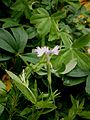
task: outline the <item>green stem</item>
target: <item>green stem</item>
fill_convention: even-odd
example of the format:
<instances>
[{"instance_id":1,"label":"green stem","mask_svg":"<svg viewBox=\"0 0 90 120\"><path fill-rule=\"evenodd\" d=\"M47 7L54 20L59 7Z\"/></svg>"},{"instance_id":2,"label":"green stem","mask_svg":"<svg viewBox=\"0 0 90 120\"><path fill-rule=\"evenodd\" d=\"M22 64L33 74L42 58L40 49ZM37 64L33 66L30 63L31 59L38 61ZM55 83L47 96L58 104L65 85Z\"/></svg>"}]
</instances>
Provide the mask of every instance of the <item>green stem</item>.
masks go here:
<instances>
[{"instance_id":1,"label":"green stem","mask_svg":"<svg viewBox=\"0 0 90 120\"><path fill-rule=\"evenodd\" d=\"M41 41L41 45L42 47L45 46L45 37L42 37Z\"/></svg>"}]
</instances>

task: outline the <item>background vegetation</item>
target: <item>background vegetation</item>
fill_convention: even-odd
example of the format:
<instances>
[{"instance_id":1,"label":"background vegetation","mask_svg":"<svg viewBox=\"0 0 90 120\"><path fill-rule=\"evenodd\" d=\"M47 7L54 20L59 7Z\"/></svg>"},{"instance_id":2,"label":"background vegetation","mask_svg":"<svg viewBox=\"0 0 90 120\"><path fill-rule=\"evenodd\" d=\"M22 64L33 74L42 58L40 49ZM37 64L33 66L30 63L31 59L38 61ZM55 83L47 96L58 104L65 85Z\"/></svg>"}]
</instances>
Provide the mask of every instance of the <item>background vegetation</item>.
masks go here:
<instances>
[{"instance_id":1,"label":"background vegetation","mask_svg":"<svg viewBox=\"0 0 90 120\"><path fill-rule=\"evenodd\" d=\"M0 120L80 120L85 120L90 119L90 1L88 0L0 0ZM47 58L47 54L43 54L40 58L34 51L38 46L42 48L45 46L52 50L57 44L60 50L58 55L49 54Z\"/></svg>"}]
</instances>

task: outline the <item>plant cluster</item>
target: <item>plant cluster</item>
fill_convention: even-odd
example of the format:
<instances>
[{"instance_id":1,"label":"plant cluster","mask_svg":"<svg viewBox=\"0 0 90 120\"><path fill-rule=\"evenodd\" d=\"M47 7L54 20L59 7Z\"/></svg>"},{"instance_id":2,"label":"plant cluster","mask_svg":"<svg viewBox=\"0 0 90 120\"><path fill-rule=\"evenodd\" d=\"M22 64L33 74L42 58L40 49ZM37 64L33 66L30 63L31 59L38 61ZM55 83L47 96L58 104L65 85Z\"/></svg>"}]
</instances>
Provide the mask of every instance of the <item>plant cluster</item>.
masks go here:
<instances>
[{"instance_id":1,"label":"plant cluster","mask_svg":"<svg viewBox=\"0 0 90 120\"><path fill-rule=\"evenodd\" d=\"M88 0L0 0L0 120L78 120L80 119L85 120L90 119L90 1Z\"/></svg>"}]
</instances>

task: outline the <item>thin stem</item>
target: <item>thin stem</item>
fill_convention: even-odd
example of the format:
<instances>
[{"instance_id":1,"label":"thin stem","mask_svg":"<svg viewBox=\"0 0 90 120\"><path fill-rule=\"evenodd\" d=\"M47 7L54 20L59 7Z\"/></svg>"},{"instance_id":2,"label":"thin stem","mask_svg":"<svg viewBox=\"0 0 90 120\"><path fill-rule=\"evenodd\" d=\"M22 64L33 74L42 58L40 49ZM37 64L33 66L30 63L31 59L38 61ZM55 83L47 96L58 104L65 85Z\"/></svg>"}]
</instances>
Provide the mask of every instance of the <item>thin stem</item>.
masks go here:
<instances>
[{"instance_id":1,"label":"thin stem","mask_svg":"<svg viewBox=\"0 0 90 120\"><path fill-rule=\"evenodd\" d=\"M55 105L55 102L52 90L52 85L51 87L52 82L51 73L51 69L50 58L48 54L46 54L47 64L47 77L49 85L49 89L48 89L50 93L54 103Z\"/></svg>"}]
</instances>

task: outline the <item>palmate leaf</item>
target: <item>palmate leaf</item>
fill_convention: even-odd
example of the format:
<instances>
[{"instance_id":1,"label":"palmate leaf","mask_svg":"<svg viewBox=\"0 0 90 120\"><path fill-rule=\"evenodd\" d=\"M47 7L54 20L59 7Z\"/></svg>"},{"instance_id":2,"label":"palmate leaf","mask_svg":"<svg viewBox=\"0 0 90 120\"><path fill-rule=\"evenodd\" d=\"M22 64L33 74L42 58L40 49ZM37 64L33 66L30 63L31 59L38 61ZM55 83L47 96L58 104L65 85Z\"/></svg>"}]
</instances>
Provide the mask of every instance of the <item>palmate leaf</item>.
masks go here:
<instances>
[{"instance_id":1,"label":"palmate leaf","mask_svg":"<svg viewBox=\"0 0 90 120\"><path fill-rule=\"evenodd\" d=\"M14 37L6 30L4 29L0 29L0 48L1 48L9 52L14 53L22 53L27 43L28 35L27 34L22 27L17 27L19 28L11 28L11 29L13 33Z\"/></svg>"},{"instance_id":2,"label":"palmate leaf","mask_svg":"<svg viewBox=\"0 0 90 120\"><path fill-rule=\"evenodd\" d=\"M27 19L30 19L31 11L29 6L32 4L32 0L31 2L27 0L16 0L16 1L11 7L11 8L13 11L12 17L16 19L19 18L24 14Z\"/></svg>"},{"instance_id":3,"label":"palmate leaf","mask_svg":"<svg viewBox=\"0 0 90 120\"><path fill-rule=\"evenodd\" d=\"M39 34L44 36L47 35L50 30L51 26L51 19L48 12L43 8L38 8L33 14L33 15L30 20L31 20L31 23L36 24L37 31Z\"/></svg>"},{"instance_id":4,"label":"palmate leaf","mask_svg":"<svg viewBox=\"0 0 90 120\"><path fill-rule=\"evenodd\" d=\"M59 34L58 21L58 17L59 15L58 14L50 16L48 12L49 11L47 11L43 8L39 8L37 9L35 10L37 11L34 11L32 16L31 19L30 18L32 24L36 24L35 25L37 29L37 31L40 36L44 36L48 34L49 32L49 39L47 40L52 41L56 39L59 39ZM56 19L57 17L57 21Z\"/></svg>"}]
</instances>

